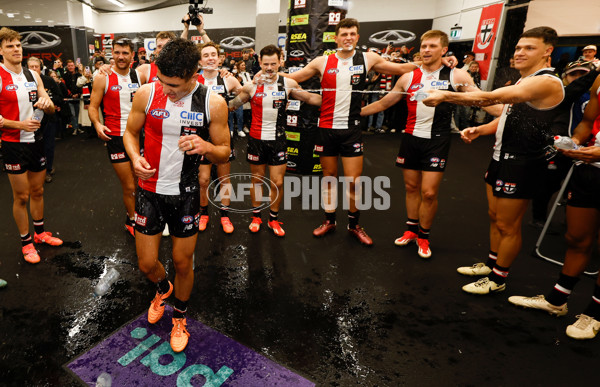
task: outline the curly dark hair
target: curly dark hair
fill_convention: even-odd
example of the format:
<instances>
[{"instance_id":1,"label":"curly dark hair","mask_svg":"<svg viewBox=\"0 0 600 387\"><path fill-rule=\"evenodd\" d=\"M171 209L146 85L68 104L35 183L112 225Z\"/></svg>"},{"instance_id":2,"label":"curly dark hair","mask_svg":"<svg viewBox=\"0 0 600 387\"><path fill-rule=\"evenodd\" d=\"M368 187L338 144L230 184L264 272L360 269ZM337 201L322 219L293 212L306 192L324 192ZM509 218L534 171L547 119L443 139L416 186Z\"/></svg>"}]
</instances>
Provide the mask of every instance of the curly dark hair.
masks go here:
<instances>
[{"instance_id":1,"label":"curly dark hair","mask_svg":"<svg viewBox=\"0 0 600 387\"><path fill-rule=\"evenodd\" d=\"M198 63L200 59L200 54L195 44L187 39L177 38L168 42L163 48L155 63L162 74L168 77L178 77L185 80L189 80L198 70Z\"/></svg>"}]
</instances>

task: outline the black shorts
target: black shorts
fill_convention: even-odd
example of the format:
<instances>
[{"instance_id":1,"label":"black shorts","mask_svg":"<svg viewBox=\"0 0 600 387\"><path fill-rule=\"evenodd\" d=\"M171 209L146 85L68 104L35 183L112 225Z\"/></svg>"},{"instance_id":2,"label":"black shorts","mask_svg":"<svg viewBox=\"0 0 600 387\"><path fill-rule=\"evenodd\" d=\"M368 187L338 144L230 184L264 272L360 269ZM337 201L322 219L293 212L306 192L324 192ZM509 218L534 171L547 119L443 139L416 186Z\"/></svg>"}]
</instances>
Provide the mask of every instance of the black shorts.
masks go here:
<instances>
[{"instance_id":1,"label":"black shorts","mask_svg":"<svg viewBox=\"0 0 600 387\"><path fill-rule=\"evenodd\" d=\"M198 231L200 202L198 191L186 193L179 195L163 195L144 190L138 187L136 194L135 217L135 229L140 232L147 235L155 235L162 232L166 223L169 227L170 234L176 237L181 238L189 237L195 235Z\"/></svg>"},{"instance_id":2,"label":"black shorts","mask_svg":"<svg viewBox=\"0 0 600 387\"><path fill-rule=\"evenodd\" d=\"M447 163L450 146L450 136L439 137L428 139L418 137L408 134L404 134L402 138L396 162L397 166L407 169L416 170L442 172L444 171Z\"/></svg>"},{"instance_id":3,"label":"black shorts","mask_svg":"<svg viewBox=\"0 0 600 387\"><path fill-rule=\"evenodd\" d=\"M123 141L123 137L119 136L109 136L111 140L106 142L108 155L111 163L121 163L131 161L127 153L126 153Z\"/></svg>"},{"instance_id":4,"label":"black shorts","mask_svg":"<svg viewBox=\"0 0 600 387\"><path fill-rule=\"evenodd\" d=\"M287 141L285 136L281 136L275 140L261 140L250 137L248 139L247 156L247 160L250 164L259 165L267 164L273 166L281 165L287 163Z\"/></svg>"},{"instance_id":5,"label":"black shorts","mask_svg":"<svg viewBox=\"0 0 600 387\"><path fill-rule=\"evenodd\" d=\"M567 188L567 204L570 206L584 208L594 208L600 210L600 168L585 164L582 164L575 167Z\"/></svg>"},{"instance_id":6,"label":"black shorts","mask_svg":"<svg viewBox=\"0 0 600 387\"><path fill-rule=\"evenodd\" d=\"M510 160L496 161L493 158L489 165L484 178L485 182L491 186L495 197L521 199L531 199L539 194L539 190L544 189L543 184L544 175L547 168L547 163L544 159L528 160Z\"/></svg>"},{"instance_id":7,"label":"black shorts","mask_svg":"<svg viewBox=\"0 0 600 387\"><path fill-rule=\"evenodd\" d=\"M314 153L323 156L330 156L355 157L363 155L363 147L362 132L359 127L348 129L334 129L318 128L318 134L316 144L314 149Z\"/></svg>"},{"instance_id":8,"label":"black shorts","mask_svg":"<svg viewBox=\"0 0 600 387\"><path fill-rule=\"evenodd\" d=\"M46 169L46 160L44 146L44 140L31 143L10 142L4 141L2 143L2 150L6 172L9 174L21 174L27 171L36 172L40 172Z\"/></svg>"}]
</instances>

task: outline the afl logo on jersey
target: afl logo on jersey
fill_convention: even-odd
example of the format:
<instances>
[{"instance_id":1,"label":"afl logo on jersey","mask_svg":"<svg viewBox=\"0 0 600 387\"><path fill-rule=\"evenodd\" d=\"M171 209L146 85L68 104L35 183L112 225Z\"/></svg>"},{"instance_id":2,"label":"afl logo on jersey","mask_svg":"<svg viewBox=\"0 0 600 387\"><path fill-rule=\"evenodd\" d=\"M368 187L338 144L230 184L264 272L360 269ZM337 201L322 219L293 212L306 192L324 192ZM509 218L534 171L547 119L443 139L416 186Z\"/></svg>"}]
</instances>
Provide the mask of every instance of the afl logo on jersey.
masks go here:
<instances>
[{"instance_id":1,"label":"afl logo on jersey","mask_svg":"<svg viewBox=\"0 0 600 387\"><path fill-rule=\"evenodd\" d=\"M327 73L330 74L337 74L339 71L340 70L336 68L332 68L328 70Z\"/></svg>"},{"instance_id":2,"label":"afl logo on jersey","mask_svg":"<svg viewBox=\"0 0 600 387\"><path fill-rule=\"evenodd\" d=\"M12 84L10 84L5 87L6 92L7 91L17 91L18 89L18 85Z\"/></svg>"},{"instance_id":3,"label":"afl logo on jersey","mask_svg":"<svg viewBox=\"0 0 600 387\"><path fill-rule=\"evenodd\" d=\"M153 109L150 113L151 116L158 119L165 119L169 118L170 114L167 110L161 109Z\"/></svg>"},{"instance_id":4,"label":"afl logo on jersey","mask_svg":"<svg viewBox=\"0 0 600 387\"><path fill-rule=\"evenodd\" d=\"M183 217L182 216L181 221L185 224L191 224L193 221L194 220L192 216L188 215L187 215Z\"/></svg>"},{"instance_id":5,"label":"afl logo on jersey","mask_svg":"<svg viewBox=\"0 0 600 387\"><path fill-rule=\"evenodd\" d=\"M119 85L114 85L110 87L111 91L117 91L117 92L121 90L123 88Z\"/></svg>"},{"instance_id":6,"label":"afl logo on jersey","mask_svg":"<svg viewBox=\"0 0 600 387\"><path fill-rule=\"evenodd\" d=\"M266 97L267 94L263 92L258 92L260 93L255 93L255 95L254 96L258 98L262 98Z\"/></svg>"},{"instance_id":7,"label":"afl logo on jersey","mask_svg":"<svg viewBox=\"0 0 600 387\"><path fill-rule=\"evenodd\" d=\"M416 90L418 90L424 87L425 86L421 83L415 83L417 84L413 84L410 88L411 91Z\"/></svg>"}]
</instances>

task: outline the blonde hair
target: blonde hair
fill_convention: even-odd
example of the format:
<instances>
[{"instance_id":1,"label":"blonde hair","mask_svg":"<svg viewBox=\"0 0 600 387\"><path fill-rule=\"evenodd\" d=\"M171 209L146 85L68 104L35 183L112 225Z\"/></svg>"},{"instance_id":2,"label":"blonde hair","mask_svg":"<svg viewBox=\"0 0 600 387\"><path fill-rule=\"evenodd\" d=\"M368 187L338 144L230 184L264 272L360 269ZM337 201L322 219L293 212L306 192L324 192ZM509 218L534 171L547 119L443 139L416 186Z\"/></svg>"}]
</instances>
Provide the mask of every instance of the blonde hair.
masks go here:
<instances>
[{"instance_id":1,"label":"blonde hair","mask_svg":"<svg viewBox=\"0 0 600 387\"><path fill-rule=\"evenodd\" d=\"M442 47L448 47L449 45L449 40L448 36L445 32L438 30L429 30L422 35L420 41L422 42L426 39L435 38L439 38L441 43Z\"/></svg>"}]
</instances>

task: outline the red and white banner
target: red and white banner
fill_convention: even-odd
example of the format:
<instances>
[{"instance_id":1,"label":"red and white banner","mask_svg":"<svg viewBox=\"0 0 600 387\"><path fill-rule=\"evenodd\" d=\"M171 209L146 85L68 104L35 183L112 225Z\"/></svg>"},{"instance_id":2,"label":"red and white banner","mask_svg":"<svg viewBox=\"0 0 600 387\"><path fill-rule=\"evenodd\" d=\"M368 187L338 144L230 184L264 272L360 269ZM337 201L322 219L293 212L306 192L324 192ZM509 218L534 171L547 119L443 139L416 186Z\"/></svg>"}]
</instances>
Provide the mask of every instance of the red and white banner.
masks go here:
<instances>
[{"instance_id":1,"label":"red and white banner","mask_svg":"<svg viewBox=\"0 0 600 387\"><path fill-rule=\"evenodd\" d=\"M475 53L475 60L479 63L480 69L481 79L487 81L490 63L492 56L503 9L503 3L488 6L483 8L480 19L476 37L474 42L472 51Z\"/></svg>"}]
</instances>

